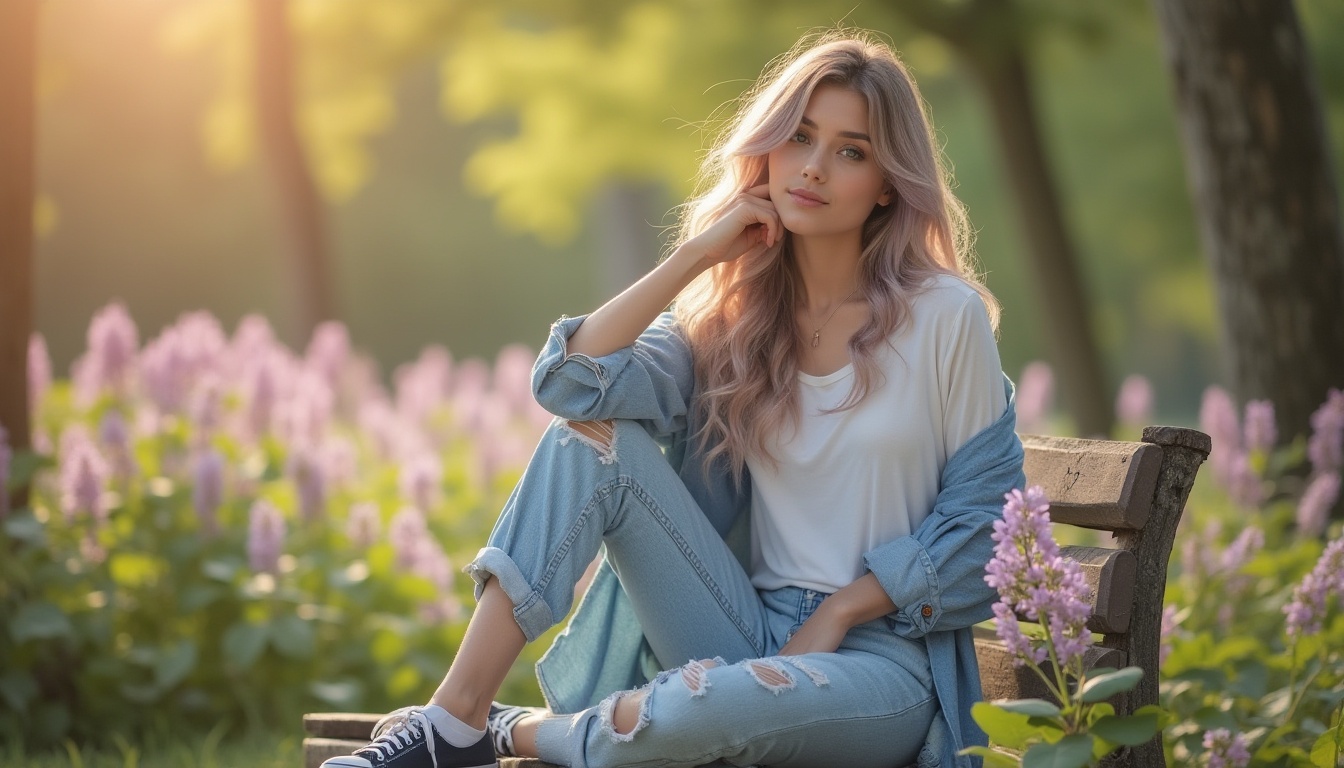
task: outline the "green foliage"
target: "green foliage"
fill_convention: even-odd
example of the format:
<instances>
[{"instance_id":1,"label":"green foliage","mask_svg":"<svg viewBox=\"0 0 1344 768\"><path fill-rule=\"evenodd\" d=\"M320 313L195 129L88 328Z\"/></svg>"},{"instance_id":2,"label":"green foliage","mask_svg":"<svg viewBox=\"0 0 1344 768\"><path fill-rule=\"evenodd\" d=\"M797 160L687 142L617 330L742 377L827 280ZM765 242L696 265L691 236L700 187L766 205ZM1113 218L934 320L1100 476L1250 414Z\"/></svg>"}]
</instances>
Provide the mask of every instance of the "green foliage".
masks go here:
<instances>
[{"instance_id":1,"label":"green foliage","mask_svg":"<svg viewBox=\"0 0 1344 768\"><path fill-rule=\"evenodd\" d=\"M346 434L361 446L359 470L350 482L332 486L323 518L304 521L297 515L294 483L282 470L289 449L272 438L251 446L220 431L209 438L212 447L238 461L215 526L206 526L193 508L191 478L186 472L190 429L169 421L161 431L136 438L134 448L140 471L116 481L104 492L112 510L103 524L82 513L66 516L52 462L23 454L14 463L34 480L32 504L11 514L0 528L0 718L0 743L20 743L39 750L72 741L106 746L113 733L140 740L151 733L210 727L268 729L281 722L297 726L302 712L324 710L382 711L426 699L448 667L465 627L466 612L425 611L428 604L471 605L471 580L459 577L445 596L423 575L398 567L392 545L384 540L363 548L346 534L346 512L355 501L373 501L380 511L382 529L404 501L397 490L395 465L378 459L355 431ZM509 468L482 484L471 445L459 441L446 447L442 502L427 515L431 532L458 564L471 559L518 472ZM277 573L254 572L248 562L248 509L253 498L267 498L285 510L289 531ZM92 423L116 403L104 402L84 414L72 407L68 383L51 390L39 428L59 432L78 422ZM512 701L539 703L529 664L547 645L545 639L530 649L500 695Z\"/></svg>"},{"instance_id":2,"label":"green foliage","mask_svg":"<svg viewBox=\"0 0 1344 768\"><path fill-rule=\"evenodd\" d=\"M1303 442L1299 440L1271 454L1251 454L1252 465L1266 488L1266 502L1252 509L1234 504L1219 486L1212 467L1202 473L1187 506L1165 599L1174 620L1164 639L1166 649L1162 672L1162 699L1179 721L1165 733L1168 758L1177 765L1192 762L1205 753L1203 733L1220 727L1247 736L1253 766L1335 765L1321 762L1333 747L1344 702L1344 617L1337 609L1327 616L1322 632L1292 640L1286 635L1284 607L1292 600L1293 587L1310 571L1324 549L1322 540L1296 531L1294 511L1301 481L1290 472L1303 462ZM1253 525L1264 532L1264 547L1241 560L1226 555L1235 536Z\"/></svg>"}]
</instances>

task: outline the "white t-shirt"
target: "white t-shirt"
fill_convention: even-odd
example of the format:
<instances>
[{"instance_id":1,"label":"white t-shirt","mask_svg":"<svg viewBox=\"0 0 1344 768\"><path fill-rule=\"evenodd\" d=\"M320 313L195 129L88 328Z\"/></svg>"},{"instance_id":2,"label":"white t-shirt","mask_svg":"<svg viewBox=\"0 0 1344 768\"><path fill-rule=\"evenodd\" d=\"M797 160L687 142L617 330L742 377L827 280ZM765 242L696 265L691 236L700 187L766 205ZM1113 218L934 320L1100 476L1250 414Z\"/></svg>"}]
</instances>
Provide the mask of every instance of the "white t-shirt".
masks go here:
<instances>
[{"instance_id":1,"label":"white t-shirt","mask_svg":"<svg viewBox=\"0 0 1344 768\"><path fill-rule=\"evenodd\" d=\"M863 576L863 554L895 538L912 533L932 510L944 465L955 450L1002 415L1007 407L998 352L983 300L965 281L944 274L926 291L914 297L910 320L876 351L882 376L857 407L829 414L822 412L844 402L856 378L852 364L824 377L799 373L801 417L796 427L784 426L771 445L778 466L748 458L752 488L752 582L759 590L794 586L832 593Z\"/></svg>"}]
</instances>

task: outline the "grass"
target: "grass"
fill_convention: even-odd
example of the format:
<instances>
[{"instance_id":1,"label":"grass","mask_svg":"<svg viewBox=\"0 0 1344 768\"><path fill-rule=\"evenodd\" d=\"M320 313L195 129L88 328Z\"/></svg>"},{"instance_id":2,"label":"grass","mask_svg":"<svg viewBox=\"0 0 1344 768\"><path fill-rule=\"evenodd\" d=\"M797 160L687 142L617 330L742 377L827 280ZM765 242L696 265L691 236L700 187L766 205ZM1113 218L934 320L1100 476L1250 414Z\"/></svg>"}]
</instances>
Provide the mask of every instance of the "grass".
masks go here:
<instances>
[{"instance_id":1,"label":"grass","mask_svg":"<svg viewBox=\"0 0 1344 768\"><path fill-rule=\"evenodd\" d=\"M225 737L225 729L217 729L213 732L175 738L152 739L140 744L132 744L117 735L113 735L111 747L99 748L87 747L81 748L69 741L61 751L29 752L20 744L0 744L0 768L231 768L245 766L249 768L300 768L302 764L301 735L293 732L261 732Z\"/></svg>"}]
</instances>

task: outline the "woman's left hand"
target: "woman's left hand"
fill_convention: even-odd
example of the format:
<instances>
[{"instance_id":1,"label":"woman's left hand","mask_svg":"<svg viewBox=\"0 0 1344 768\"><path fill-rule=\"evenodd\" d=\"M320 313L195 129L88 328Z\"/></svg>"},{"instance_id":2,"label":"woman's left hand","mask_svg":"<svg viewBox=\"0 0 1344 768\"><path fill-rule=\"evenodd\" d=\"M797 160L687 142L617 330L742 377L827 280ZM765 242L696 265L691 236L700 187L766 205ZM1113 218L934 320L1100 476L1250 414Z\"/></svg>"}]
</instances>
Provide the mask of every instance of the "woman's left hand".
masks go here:
<instances>
[{"instance_id":1,"label":"woman's left hand","mask_svg":"<svg viewBox=\"0 0 1344 768\"><path fill-rule=\"evenodd\" d=\"M838 649L850 627L836 617L832 616L832 612L824 610L825 600L808 618L779 651L779 655L795 656L810 653L833 653Z\"/></svg>"}]
</instances>

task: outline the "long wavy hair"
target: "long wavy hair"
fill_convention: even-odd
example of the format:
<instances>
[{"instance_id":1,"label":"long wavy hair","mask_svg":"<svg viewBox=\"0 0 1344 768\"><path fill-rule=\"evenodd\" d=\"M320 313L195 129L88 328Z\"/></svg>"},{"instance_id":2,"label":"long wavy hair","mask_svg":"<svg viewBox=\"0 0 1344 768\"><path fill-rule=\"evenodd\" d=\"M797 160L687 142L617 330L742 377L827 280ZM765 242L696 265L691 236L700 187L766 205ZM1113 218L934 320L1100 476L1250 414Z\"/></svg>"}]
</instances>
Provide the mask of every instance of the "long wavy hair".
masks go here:
<instances>
[{"instance_id":1,"label":"long wavy hair","mask_svg":"<svg viewBox=\"0 0 1344 768\"><path fill-rule=\"evenodd\" d=\"M804 41L767 68L758 83L741 98L741 107L701 166L699 192L683 206L674 248L713 225L745 190L766 180L768 154L794 136L813 91L828 84L851 90L866 98L874 158L895 194L891 205L877 206L864 224L858 290L871 309L870 319L848 342L856 374L855 385L841 409L856 406L878 383L877 349L908 321L913 296L927 287L925 280L943 273L963 279L981 295L996 330L1000 306L974 271L969 227L963 204L954 196L921 95L908 71L890 47L869 37L842 30ZM762 254L720 263L700 275L677 297L673 310L690 343L699 390L697 402L703 426L696 436L708 467L725 458L738 479L749 455L774 462L768 446L772 435L798 418L797 365L803 349L794 314L801 298L801 281L788 235Z\"/></svg>"}]
</instances>

